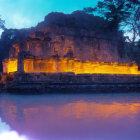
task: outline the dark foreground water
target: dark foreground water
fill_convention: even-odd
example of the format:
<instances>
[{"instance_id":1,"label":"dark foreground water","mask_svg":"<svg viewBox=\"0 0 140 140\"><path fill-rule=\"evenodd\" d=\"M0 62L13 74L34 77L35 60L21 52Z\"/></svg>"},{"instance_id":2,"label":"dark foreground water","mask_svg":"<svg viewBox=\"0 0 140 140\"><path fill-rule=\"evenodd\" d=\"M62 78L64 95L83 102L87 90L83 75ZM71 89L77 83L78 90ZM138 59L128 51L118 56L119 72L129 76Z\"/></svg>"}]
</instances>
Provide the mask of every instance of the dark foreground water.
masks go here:
<instances>
[{"instance_id":1,"label":"dark foreground water","mask_svg":"<svg viewBox=\"0 0 140 140\"><path fill-rule=\"evenodd\" d=\"M133 94L98 94L66 95L62 94L44 95L27 95L29 96L21 95L0 95L0 140L140 140L140 94Z\"/></svg>"}]
</instances>

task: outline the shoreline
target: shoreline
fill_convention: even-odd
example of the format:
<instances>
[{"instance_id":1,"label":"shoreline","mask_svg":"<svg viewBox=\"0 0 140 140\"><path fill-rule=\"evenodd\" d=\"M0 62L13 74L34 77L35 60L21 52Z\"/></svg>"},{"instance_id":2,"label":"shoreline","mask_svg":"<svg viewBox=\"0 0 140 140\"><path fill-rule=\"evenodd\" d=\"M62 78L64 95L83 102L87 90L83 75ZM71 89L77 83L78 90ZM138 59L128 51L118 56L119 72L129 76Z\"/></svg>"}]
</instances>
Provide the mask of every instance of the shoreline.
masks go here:
<instances>
[{"instance_id":1,"label":"shoreline","mask_svg":"<svg viewBox=\"0 0 140 140\"><path fill-rule=\"evenodd\" d=\"M41 94L62 93L66 93L64 94L71 93L77 94L82 93L92 93L90 94L99 93L124 93L135 92L140 93L140 83L105 83L87 84L77 84L71 83L73 84L59 83L52 84L40 83L31 83L33 84L26 83L18 84L20 83L14 85L3 87L5 88L1 89L0 93L6 93L13 94L11 93L24 94Z\"/></svg>"},{"instance_id":2,"label":"shoreline","mask_svg":"<svg viewBox=\"0 0 140 140\"><path fill-rule=\"evenodd\" d=\"M46 94L55 93L66 93L64 94L71 93L100 93L98 92L105 93L113 93L117 92L121 93L134 92L139 92L140 94L140 75L125 75L97 74L89 74L75 75L72 73L58 73L54 74L44 73L37 74L33 73L16 73L13 75L11 75L12 78L8 78L11 80L13 78L13 80L6 84L0 85L1 89L0 88L0 93L6 93L31 94L41 94L48 93Z\"/></svg>"}]
</instances>

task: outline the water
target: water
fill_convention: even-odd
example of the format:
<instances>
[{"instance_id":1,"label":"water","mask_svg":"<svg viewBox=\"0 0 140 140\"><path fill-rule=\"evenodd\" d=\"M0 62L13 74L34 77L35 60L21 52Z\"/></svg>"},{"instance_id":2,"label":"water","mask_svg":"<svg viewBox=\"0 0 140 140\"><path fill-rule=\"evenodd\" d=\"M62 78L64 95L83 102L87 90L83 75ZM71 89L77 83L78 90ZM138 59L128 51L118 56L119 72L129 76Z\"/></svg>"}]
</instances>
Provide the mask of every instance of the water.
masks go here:
<instances>
[{"instance_id":1,"label":"water","mask_svg":"<svg viewBox=\"0 0 140 140\"><path fill-rule=\"evenodd\" d=\"M46 95L19 95L0 95L0 140L140 140L140 94L133 94L87 94L77 95L73 94L69 95L60 94ZM3 139L4 136L8 138Z\"/></svg>"}]
</instances>

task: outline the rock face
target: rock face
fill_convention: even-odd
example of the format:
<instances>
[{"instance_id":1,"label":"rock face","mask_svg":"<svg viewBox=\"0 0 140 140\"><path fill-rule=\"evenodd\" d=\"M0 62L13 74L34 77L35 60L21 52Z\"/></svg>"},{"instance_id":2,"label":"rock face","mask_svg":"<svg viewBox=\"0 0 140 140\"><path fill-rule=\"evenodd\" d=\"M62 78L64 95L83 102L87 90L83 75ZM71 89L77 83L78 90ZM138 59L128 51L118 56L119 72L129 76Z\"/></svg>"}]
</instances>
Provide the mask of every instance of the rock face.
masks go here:
<instances>
[{"instance_id":1,"label":"rock face","mask_svg":"<svg viewBox=\"0 0 140 140\"><path fill-rule=\"evenodd\" d=\"M10 58L15 58L17 57L19 52L24 51L28 55L45 59L53 56L64 57L74 57L78 59L79 60L89 60L99 62L128 62L129 60L125 53L123 54L123 58L121 58L119 52L120 48L119 43L120 45L120 39L122 36L119 32L113 31L108 30L110 29L106 29L107 23L104 19L90 15L83 13L85 12L78 11L68 15L60 13L52 13L45 17L45 20L37 25L35 28L29 29L28 34L25 39L21 42L17 43L10 49L10 53L9 54Z\"/></svg>"},{"instance_id":2,"label":"rock face","mask_svg":"<svg viewBox=\"0 0 140 140\"><path fill-rule=\"evenodd\" d=\"M106 21L101 18L86 14L82 12L77 12L70 15L66 15L61 13L53 13L46 16L44 21L28 31L25 38L21 41L16 42L10 50L9 55L10 59L3 61L3 66L4 72L15 72L15 71L31 73L38 72L54 72L52 73L61 72L74 72L75 74L80 73L97 73L124 74L135 74L139 73L137 70L137 66L133 65L132 67L127 64L121 65L119 67L119 63L127 63L130 61L128 57L124 53L122 58L119 53L120 47L120 40L121 36L119 32L115 31L111 31L105 28L107 25ZM118 69L115 68L118 66ZM113 72L115 69L115 73Z\"/></svg>"},{"instance_id":3,"label":"rock face","mask_svg":"<svg viewBox=\"0 0 140 140\"><path fill-rule=\"evenodd\" d=\"M61 27L47 27L44 32L42 31L36 31L36 32L29 35L29 38L22 43L18 43L14 45L13 46L10 50L9 54L10 58L15 58L17 57L19 52L22 51L26 52L28 55L41 58L49 58L53 56L64 57L74 57L78 59L79 60L89 60L99 62L124 62L128 61L128 58L121 58L118 51L119 47L118 45L119 43L118 39L114 40L99 37L95 37L94 33L93 31L89 32L85 30L80 30L78 31L74 29L65 28Z\"/></svg>"}]
</instances>

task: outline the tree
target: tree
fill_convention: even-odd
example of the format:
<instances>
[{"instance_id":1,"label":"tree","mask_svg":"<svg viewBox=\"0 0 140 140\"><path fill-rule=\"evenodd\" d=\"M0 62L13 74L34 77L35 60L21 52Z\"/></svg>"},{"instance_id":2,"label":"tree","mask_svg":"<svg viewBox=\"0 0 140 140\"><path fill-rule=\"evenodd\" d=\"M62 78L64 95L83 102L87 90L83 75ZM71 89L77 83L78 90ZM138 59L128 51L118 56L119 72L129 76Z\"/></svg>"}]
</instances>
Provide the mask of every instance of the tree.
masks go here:
<instances>
[{"instance_id":1,"label":"tree","mask_svg":"<svg viewBox=\"0 0 140 140\"><path fill-rule=\"evenodd\" d=\"M117 30L119 29L119 25L120 23L125 21L128 17L130 14L129 10L127 9L129 9L129 5L123 0L106 0L102 1L99 1L96 7L94 8L86 8L84 9L86 12L98 14L98 15L103 17L107 20L109 24L109 28L112 30Z\"/></svg>"},{"instance_id":2,"label":"tree","mask_svg":"<svg viewBox=\"0 0 140 140\"><path fill-rule=\"evenodd\" d=\"M126 38L132 45L133 47L135 44L136 40L140 38L140 3L135 3L131 4L131 13L128 19L125 23L122 23L122 26L126 27L126 32L131 33L132 33L132 38L131 38L128 36L126 36Z\"/></svg>"},{"instance_id":3,"label":"tree","mask_svg":"<svg viewBox=\"0 0 140 140\"><path fill-rule=\"evenodd\" d=\"M6 30L5 29L5 21L0 18L0 29Z\"/></svg>"},{"instance_id":4,"label":"tree","mask_svg":"<svg viewBox=\"0 0 140 140\"><path fill-rule=\"evenodd\" d=\"M105 0L103 1L99 1L96 7L94 8L90 7L86 8L83 9L88 13L91 13L96 14L105 18L108 22L108 28L112 30L121 30L125 32L130 32L134 35L133 36L131 40L129 36L126 36L126 38L131 44L132 42L133 46L136 40L138 35L140 38L140 1L138 0Z\"/></svg>"}]
</instances>

